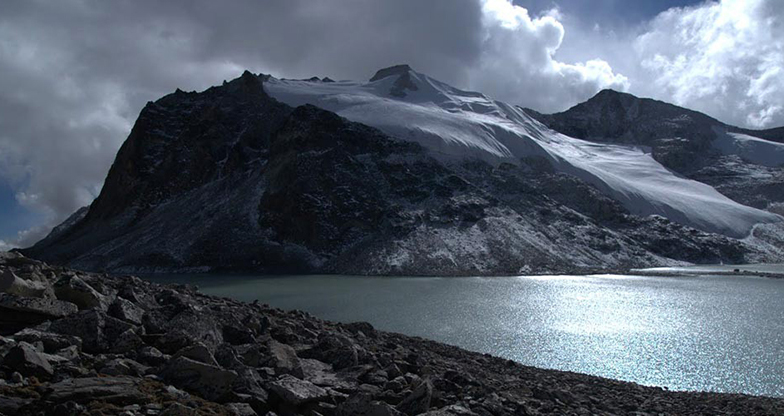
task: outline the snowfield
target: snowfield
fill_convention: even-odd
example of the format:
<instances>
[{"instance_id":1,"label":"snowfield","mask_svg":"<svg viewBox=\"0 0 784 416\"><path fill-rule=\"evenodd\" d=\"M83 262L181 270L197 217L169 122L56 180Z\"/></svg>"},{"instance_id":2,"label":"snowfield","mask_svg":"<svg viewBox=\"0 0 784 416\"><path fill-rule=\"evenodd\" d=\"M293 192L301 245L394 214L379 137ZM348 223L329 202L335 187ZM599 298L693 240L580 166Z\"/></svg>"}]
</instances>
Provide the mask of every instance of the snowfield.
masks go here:
<instances>
[{"instance_id":1,"label":"snowfield","mask_svg":"<svg viewBox=\"0 0 784 416\"><path fill-rule=\"evenodd\" d=\"M745 134L728 132L715 129L717 134L717 138L713 143L714 147L726 155L738 155L743 159L755 164L770 167L782 167L784 164L784 144L773 142L755 137Z\"/></svg>"},{"instance_id":2,"label":"snowfield","mask_svg":"<svg viewBox=\"0 0 784 416\"><path fill-rule=\"evenodd\" d=\"M435 157L447 162L475 158L497 165L504 162L520 164L523 157L542 157L547 159L555 169L579 177L620 202L632 213L640 215L661 215L684 225L737 238L748 236L755 225L784 221L781 216L734 202L706 184L680 177L657 162L646 149L640 147L597 143L573 138L553 131L531 117L520 108L493 100L482 94L460 90L405 67L398 67L367 82L342 81L332 82L276 79L272 77L264 83L266 91L276 99L292 106L310 104L335 112L348 119L375 127L395 137L420 143L431 151ZM740 134L724 134L715 144L724 154L735 154L767 166L784 165L784 146Z\"/></svg>"}]
</instances>

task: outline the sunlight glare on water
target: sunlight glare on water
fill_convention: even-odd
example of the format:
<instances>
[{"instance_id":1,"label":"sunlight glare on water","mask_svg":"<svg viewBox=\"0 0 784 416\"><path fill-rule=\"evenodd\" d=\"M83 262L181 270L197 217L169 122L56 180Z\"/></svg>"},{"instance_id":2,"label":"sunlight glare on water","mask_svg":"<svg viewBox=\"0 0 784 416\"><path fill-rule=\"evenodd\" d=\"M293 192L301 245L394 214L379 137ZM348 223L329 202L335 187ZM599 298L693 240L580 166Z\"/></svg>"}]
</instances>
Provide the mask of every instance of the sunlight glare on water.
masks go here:
<instances>
[{"instance_id":1,"label":"sunlight glare on water","mask_svg":"<svg viewBox=\"0 0 784 416\"><path fill-rule=\"evenodd\" d=\"M515 360L527 365L579 372L682 390L703 390L784 396L784 280L731 276L650 277L613 275L512 277L504 278L411 278L315 276L256 277L250 276L155 276L156 281L196 283L205 293L251 301L255 299L285 309L302 309L324 319L340 321L367 321L380 329L424 337Z\"/></svg>"}]
</instances>

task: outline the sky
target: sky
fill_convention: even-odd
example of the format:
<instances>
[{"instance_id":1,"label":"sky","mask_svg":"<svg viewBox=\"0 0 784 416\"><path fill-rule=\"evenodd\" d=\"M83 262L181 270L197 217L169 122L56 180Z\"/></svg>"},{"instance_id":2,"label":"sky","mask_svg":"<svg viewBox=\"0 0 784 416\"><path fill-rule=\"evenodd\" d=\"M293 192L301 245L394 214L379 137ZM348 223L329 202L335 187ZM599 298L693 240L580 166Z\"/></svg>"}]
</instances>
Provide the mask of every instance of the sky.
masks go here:
<instances>
[{"instance_id":1,"label":"sky","mask_svg":"<svg viewBox=\"0 0 784 416\"><path fill-rule=\"evenodd\" d=\"M701 111L731 124L757 129L784 125L784 0L589 0L236 0L217 2L210 0L113 0L3 0L0 4L0 249L31 245L78 208L88 204L97 196L115 155L144 105L176 89L201 90L238 76L246 69L292 79L326 75L334 79L368 79L380 68L401 63L460 88L481 91L500 100L545 112L562 111L608 88L659 99Z\"/></svg>"}]
</instances>

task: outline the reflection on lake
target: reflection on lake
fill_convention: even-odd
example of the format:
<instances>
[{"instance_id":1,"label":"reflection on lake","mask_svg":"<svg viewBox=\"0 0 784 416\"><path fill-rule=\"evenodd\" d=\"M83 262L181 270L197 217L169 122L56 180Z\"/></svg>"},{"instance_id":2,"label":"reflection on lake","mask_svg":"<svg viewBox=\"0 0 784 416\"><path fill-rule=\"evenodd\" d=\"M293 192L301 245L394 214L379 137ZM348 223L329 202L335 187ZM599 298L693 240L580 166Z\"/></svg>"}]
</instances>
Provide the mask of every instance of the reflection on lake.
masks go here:
<instances>
[{"instance_id":1,"label":"reflection on lake","mask_svg":"<svg viewBox=\"0 0 784 416\"><path fill-rule=\"evenodd\" d=\"M339 321L368 321L379 329L423 337L515 360L527 365L566 370L682 390L702 390L784 396L784 280L734 276L649 277L612 275L475 278L427 278L323 276L301 276L172 275L147 277L157 282L185 282L198 285L204 293L247 301L257 300L283 309L302 309L324 319Z\"/></svg>"}]
</instances>

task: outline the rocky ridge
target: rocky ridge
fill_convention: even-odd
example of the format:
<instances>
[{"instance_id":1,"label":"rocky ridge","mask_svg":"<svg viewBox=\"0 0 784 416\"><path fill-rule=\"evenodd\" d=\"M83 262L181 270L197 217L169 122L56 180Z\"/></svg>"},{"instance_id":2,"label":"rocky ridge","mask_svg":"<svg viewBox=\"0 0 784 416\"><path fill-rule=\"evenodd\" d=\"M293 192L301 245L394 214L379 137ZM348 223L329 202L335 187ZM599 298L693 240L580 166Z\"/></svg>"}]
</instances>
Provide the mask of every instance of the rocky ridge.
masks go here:
<instances>
[{"instance_id":1,"label":"rocky ridge","mask_svg":"<svg viewBox=\"0 0 784 416\"><path fill-rule=\"evenodd\" d=\"M412 337L378 331L368 323L329 323L300 311L284 311L255 303L251 304L201 294L192 286L155 284L130 276L113 276L85 273L45 264L14 253L0 254L0 414L20 416L46 414L69 415L334 415L435 416L581 414L611 415L618 414L652 415L715 414L775 415L784 413L784 400L733 394L675 392L579 374L526 367L510 361Z\"/></svg>"}]
</instances>

